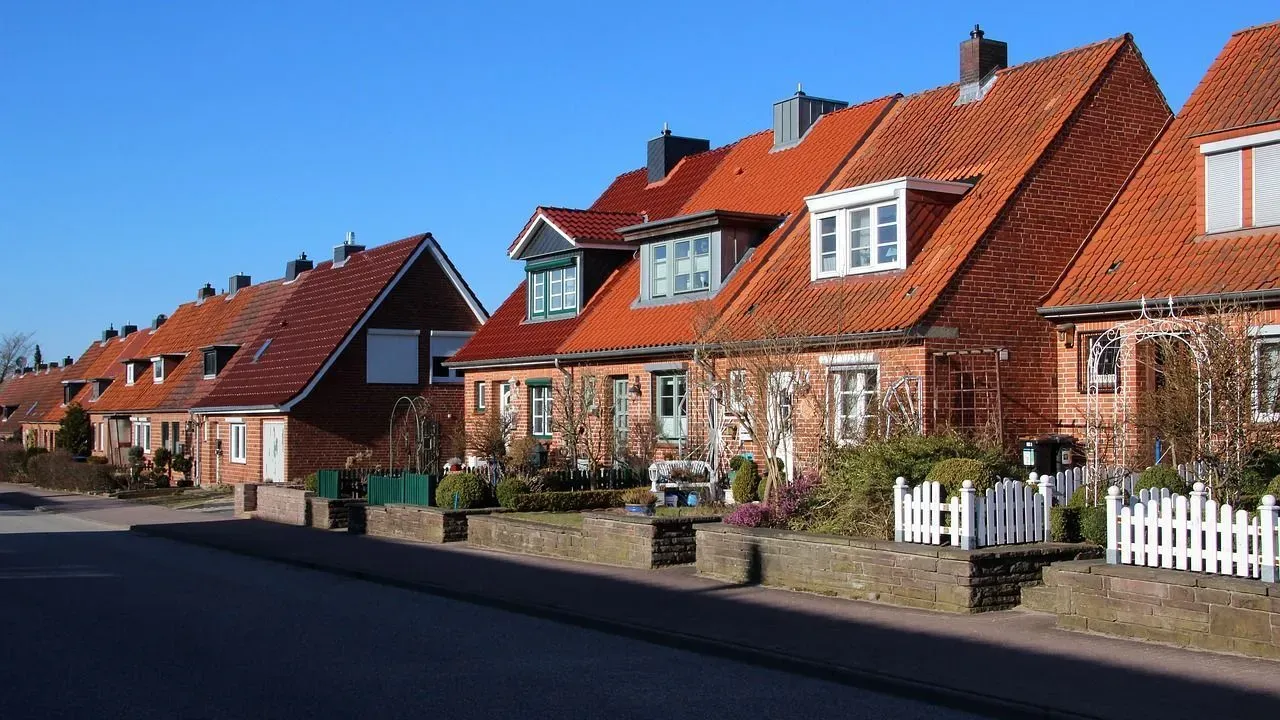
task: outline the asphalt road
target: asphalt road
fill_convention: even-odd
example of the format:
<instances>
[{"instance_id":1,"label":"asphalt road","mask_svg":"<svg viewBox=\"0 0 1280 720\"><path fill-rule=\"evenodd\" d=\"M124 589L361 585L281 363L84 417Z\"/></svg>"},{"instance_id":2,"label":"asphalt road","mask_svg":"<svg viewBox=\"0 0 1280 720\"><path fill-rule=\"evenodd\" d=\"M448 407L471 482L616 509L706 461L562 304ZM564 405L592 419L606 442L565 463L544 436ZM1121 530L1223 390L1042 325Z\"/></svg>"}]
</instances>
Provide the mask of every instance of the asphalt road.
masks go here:
<instances>
[{"instance_id":1,"label":"asphalt road","mask_svg":"<svg viewBox=\"0 0 1280 720\"><path fill-rule=\"evenodd\" d=\"M75 518L0 507L0 718L26 718L373 718L653 718L674 719L964 718L975 716L836 684L704 656L498 610L142 536L106 530Z\"/></svg>"}]
</instances>

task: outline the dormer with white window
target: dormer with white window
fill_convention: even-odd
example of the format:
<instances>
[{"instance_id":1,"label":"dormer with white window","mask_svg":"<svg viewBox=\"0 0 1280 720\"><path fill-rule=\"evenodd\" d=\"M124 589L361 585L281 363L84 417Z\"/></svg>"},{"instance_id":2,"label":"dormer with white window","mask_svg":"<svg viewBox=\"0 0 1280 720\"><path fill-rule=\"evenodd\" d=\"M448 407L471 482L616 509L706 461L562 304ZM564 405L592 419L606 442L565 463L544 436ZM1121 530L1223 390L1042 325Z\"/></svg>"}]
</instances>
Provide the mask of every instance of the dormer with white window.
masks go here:
<instances>
[{"instance_id":1,"label":"dormer with white window","mask_svg":"<svg viewBox=\"0 0 1280 720\"><path fill-rule=\"evenodd\" d=\"M202 377L206 380L215 379L220 373L240 346L235 344L218 344L199 348L202 355Z\"/></svg>"},{"instance_id":2,"label":"dormer with white window","mask_svg":"<svg viewBox=\"0 0 1280 720\"><path fill-rule=\"evenodd\" d=\"M1254 227L1280 225L1280 128L1221 140L1203 142L1199 148L1203 158L1204 218L1203 227L1206 234L1229 232Z\"/></svg>"},{"instance_id":3,"label":"dormer with white window","mask_svg":"<svg viewBox=\"0 0 1280 720\"><path fill-rule=\"evenodd\" d=\"M142 378L151 362L149 358L133 358L122 361L125 366L126 386L133 386L138 380Z\"/></svg>"},{"instance_id":4,"label":"dormer with white window","mask_svg":"<svg viewBox=\"0 0 1280 720\"><path fill-rule=\"evenodd\" d=\"M820 194L806 198L811 221L811 280L875 273L905 269L911 258L958 200L973 187L971 183L942 181L906 177L877 183Z\"/></svg>"},{"instance_id":5,"label":"dormer with white window","mask_svg":"<svg viewBox=\"0 0 1280 720\"><path fill-rule=\"evenodd\" d=\"M713 210L620 228L619 232L631 243L639 245L640 272L639 305L662 304L707 298L715 294L747 255L764 237L782 222L783 216Z\"/></svg>"},{"instance_id":6,"label":"dormer with white window","mask_svg":"<svg viewBox=\"0 0 1280 720\"><path fill-rule=\"evenodd\" d=\"M172 371L185 355L181 354L163 354L149 358L152 368L154 384L163 384L166 378Z\"/></svg>"}]
</instances>

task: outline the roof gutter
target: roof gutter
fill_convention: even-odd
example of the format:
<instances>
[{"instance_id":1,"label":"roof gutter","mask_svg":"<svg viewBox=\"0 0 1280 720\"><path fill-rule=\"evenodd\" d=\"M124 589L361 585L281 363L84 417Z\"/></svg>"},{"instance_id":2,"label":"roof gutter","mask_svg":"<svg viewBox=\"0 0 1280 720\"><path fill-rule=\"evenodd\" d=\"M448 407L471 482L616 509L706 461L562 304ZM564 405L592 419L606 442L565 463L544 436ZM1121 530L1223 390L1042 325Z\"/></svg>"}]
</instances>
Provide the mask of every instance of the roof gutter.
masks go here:
<instances>
[{"instance_id":1,"label":"roof gutter","mask_svg":"<svg viewBox=\"0 0 1280 720\"><path fill-rule=\"evenodd\" d=\"M190 414L195 415L228 414L259 414L282 413L286 411L279 406L271 405L265 405L263 406L231 406L200 408L194 408L189 410Z\"/></svg>"},{"instance_id":2,"label":"roof gutter","mask_svg":"<svg viewBox=\"0 0 1280 720\"><path fill-rule=\"evenodd\" d=\"M1122 301L1064 306L1043 306L1036 309L1041 316L1049 319L1062 318L1080 318L1140 312L1144 305L1165 307L1170 301L1175 308L1182 308L1202 306L1215 302L1267 303L1280 301L1280 288L1274 289L1180 296L1171 296L1163 301L1153 300Z\"/></svg>"}]
</instances>

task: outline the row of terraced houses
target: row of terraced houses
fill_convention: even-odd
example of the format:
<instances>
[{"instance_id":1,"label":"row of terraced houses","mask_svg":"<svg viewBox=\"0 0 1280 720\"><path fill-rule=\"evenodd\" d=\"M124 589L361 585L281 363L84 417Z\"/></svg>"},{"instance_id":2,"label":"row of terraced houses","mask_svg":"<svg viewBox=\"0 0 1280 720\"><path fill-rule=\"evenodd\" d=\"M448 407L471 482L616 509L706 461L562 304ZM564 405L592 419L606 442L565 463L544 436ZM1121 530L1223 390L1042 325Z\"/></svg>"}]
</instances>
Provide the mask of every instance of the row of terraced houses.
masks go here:
<instances>
[{"instance_id":1,"label":"row of terraced houses","mask_svg":"<svg viewBox=\"0 0 1280 720\"><path fill-rule=\"evenodd\" d=\"M565 435L609 434L602 461L701 454L714 435L729 453L765 451L746 425L748 403L779 421L769 443L791 475L815 459L822 438L851 443L893 422L999 436L1011 445L1023 438L1082 436L1086 390L1141 389L1151 378L1104 355L1088 363L1090 349L1114 324L1139 316L1147 297L1188 309L1215 298L1244 298L1265 308L1256 352L1280 362L1280 323L1267 325L1280 290L1280 23L1236 32L1175 118L1132 37L1126 35L1017 65L1008 64L1008 46L975 29L959 48L959 81L926 91L851 102L797 92L772 106L772 127L723 146L665 131L647 143L647 165L618 175L588 208L537 207L505 251L526 276L489 318L429 235L361 252L338 250L334 262L269 283L249 285L181 307L160 326L97 342L71 366L31 372L0 386L4 423L49 434L66 399L90 407L104 454L132 444L185 443L199 460L201 480L282 479L334 464L385 437L387 398L411 392L438 392L472 437L501 417L512 436L532 435L549 450L584 445ZM1280 418L1280 376L1260 378L1256 420ZM768 353L786 353L758 400L751 399L749 368ZM564 422L566 391L581 383L582 418Z\"/></svg>"}]
</instances>

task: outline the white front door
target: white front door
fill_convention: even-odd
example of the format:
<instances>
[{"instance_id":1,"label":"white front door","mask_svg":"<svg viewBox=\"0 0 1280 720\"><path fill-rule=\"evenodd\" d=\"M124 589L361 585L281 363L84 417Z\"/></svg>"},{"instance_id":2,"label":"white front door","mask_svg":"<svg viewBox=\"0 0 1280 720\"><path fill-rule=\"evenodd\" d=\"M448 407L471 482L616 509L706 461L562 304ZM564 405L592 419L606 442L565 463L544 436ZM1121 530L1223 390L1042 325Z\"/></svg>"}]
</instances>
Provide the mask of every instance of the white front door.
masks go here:
<instances>
[{"instance_id":1,"label":"white front door","mask_svg":"<svg viewBox=\"0 0 1280 720\"><path fill-rule=\"evenodd\" d=\"M785 479L789 482L794 479L794 441L792 424L794 385L794 373L783 371L771 373L769 380L768 409L769 439L775 442L776 456L783 463L785 470Z\"/></svg>"},{"instance_id":2,"label":"white front door","mask_svg":"<svg viewBox=\"0 0 1280 720\"><path fill-rule=\"evenodd\" d=\"M284 422L272 421L262 423L263 441L263 482L284 482L284 432L285 426Z\"/></svg>"}]
</instances>

